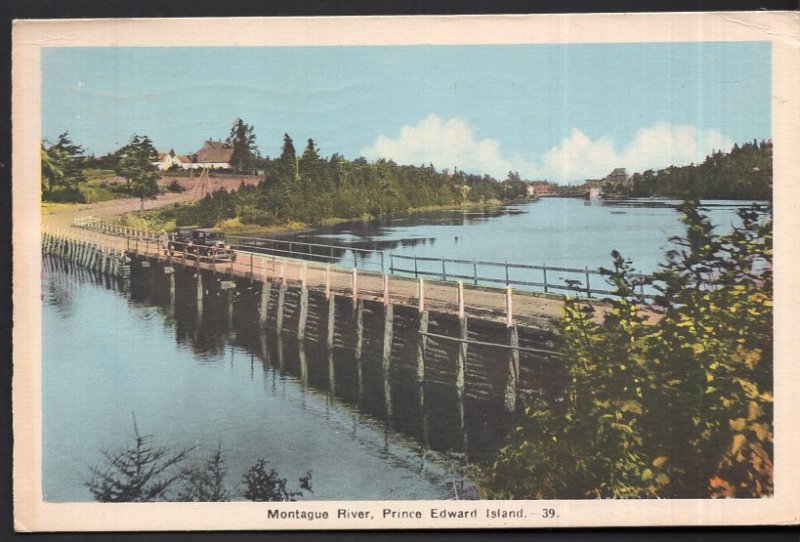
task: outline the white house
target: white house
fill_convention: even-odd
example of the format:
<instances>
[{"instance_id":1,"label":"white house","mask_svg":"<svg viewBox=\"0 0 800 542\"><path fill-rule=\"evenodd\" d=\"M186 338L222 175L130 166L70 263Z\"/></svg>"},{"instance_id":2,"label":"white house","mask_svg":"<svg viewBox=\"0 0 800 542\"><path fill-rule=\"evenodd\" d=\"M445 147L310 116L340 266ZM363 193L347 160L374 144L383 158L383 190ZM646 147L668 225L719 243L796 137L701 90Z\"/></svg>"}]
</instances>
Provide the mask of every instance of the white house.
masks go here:
<instances>
[{"instance_id":1,"label":"white house","mask_svg":"<svg viewBox=\"0 0 800 542\"><path fill-rule=\"evenodd\" d=\"M227 169L231 167L231 160L233 153L232 145L219 141L207 140L202 147L198 151L191 155L177 155L172 151L159 154L159 160L153 163L158 169L164 171L176 166L184 170L209 168L210 169Z\"/></svg>"}]
</instances>

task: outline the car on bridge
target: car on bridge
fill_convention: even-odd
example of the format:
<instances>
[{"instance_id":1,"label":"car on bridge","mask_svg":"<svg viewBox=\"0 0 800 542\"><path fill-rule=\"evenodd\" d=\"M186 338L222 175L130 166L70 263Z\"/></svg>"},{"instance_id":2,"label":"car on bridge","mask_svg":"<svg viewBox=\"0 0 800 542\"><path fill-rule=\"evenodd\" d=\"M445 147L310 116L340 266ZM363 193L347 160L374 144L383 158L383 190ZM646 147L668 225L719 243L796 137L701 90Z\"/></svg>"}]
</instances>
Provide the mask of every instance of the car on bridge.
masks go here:
<instances>
[{"instance_id":1,"label":"car on bridge","mask_svg":"<svg viewBox=\"0 0 800 542\"><path fill-rule=\"evenodd\" d=\"M225 241L221 230L212 228L182 227L177 232L167 239L165 253L170 256L181 254L194 259L222 262L235 261L236 253Z\"/></svg>"}]
</instances>

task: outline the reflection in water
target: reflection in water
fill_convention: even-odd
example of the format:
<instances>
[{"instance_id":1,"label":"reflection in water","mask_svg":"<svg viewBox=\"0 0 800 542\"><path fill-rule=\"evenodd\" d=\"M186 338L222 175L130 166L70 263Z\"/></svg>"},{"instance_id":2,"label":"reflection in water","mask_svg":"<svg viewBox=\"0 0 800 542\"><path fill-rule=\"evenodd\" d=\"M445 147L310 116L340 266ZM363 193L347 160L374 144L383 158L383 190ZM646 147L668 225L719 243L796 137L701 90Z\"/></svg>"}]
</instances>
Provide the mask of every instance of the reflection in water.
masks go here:
<instances>
[{"instance_id":1,"label":"reflection in water","mask_svg":"<svg viewBox=\"0 0 800 542\"><path fill-rule=\"evenodd\" d=\"M242 281L235 290L219 290L219 276L203 275L205 298L198 304L195 271L176 268L174 296L162 266L134 267L127 295L118 285L75 267L64 267L61 259L47 257L43 280L45 309L43 345L44 479L46 499L57 501L89 500L82 483L85 465L101 462L100 452L126 440L131 411L135 412L140 425L164 444L215 446L221 441L230 454L230 477L236 478L258 457L266 454L274 467L288 479L314 469L315 499L452 498L452 471L467 461L485 461L493 455L511 421L498 400L457 392L450 377L431 371L426 380L418 381L416 344L403 329L396 330L390 359L384 358L383 319L372 306L354 310L350 300L338 299L334 314L340 319L333 349L327 348L322 332L309 330L305 341L298 341L294 332L275 333L274 311L266 329L260 327L258 315L259 286ZM296 315L290 308L294 293L288 290L285 329L296 329ZM325 301L314 300L319 310ZM320 317L311 310L309 320ZM355 332L360 318L362 332ZM69 326L69 333L55 332Z\"/></svg>"}]
</instances>

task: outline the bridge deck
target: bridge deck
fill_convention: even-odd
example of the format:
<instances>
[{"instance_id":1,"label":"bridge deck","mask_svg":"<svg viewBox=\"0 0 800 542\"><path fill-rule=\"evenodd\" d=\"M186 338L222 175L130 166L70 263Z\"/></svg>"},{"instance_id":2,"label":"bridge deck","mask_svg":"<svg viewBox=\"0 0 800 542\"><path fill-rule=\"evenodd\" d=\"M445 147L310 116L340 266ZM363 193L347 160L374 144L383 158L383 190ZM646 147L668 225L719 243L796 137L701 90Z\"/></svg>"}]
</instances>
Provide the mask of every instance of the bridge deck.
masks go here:
<instances>
[{"instance_id":1,"label":"bridge deck","mask_svg":"<svg viewBox=\"0 0 800 542\"><path fill-rule=\"evenodd\" d=\"M564 296L467 285L460 285L456 282L431 281L365 271L348 269L302 260L238 251L234 262L201 260L179 252L168 255L158 241L147 237L125 237L75 228L59 230L50 230L49 233L93 244L104 251L112 251L161 261L177 267L197 268L239 278L257 281L285 282L289 285L299 286L305 283L306 287L320 291L327 290L341 296L383 301L410 306L448 313L454 313L470 318L477 318L546 329L554 329L563 314ZM585 300L594 305L598 319L606 309L601 301ZM420 284L425 292L420 300ZM509 298L511 302L510 311L508 305Z\"/></svg>"}]
</instances>

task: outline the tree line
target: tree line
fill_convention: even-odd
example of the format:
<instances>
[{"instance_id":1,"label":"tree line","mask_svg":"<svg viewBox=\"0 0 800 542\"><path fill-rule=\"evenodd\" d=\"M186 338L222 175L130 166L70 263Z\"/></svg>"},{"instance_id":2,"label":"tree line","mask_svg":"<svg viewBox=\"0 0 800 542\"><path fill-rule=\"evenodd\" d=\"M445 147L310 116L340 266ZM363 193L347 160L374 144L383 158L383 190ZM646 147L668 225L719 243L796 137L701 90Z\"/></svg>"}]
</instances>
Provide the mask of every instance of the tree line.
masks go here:
<instances>
[{"instance_id":1,"label":"tree line","mask_svg":"<svg viewBox=\"0 0 800 542\"><path fill-rule=\"evenodd\" d=\"M433 206L456 206L468 203L515 200L527 196L527 185L517 172L510 172L503 183L488 175L468 174L457 169L438 171L431 165L399 165L392 161L381 159L371 163L362 157L350 161L337 153L323 158L314 140L309 139L302 153L297 153L290 135L284 135L280 156L273 158L261 156L257 146L254 127L236 118L226 141L232 148L230 174L257 174L263 179L256 187L244 187L233 195L222 191L213 194L197 205L174 211L176 223L212 225L224 219L239 218L243 224L269 225L295 221L315 224L326 218L354 218L383 216L402 213L414 208ZM68 133L63 133L55 143L42 142L42 196L47 201L81 201L80 188L86 179L83 172L90 167L111 170L126 181L121 193L145 199L158 194L158 169L152 164L158 160L158 153L148 136L133 135L128 143L117 151L99 158L85 156L84 149L71 141Z\"/></svg>"},{"instance_id":2,"label":"tree line","mask_svg":"<svg viewBox=\"0 0 800 542\"><path fill-rule=\"evenodd\" d=\"M327 157L322 156L313 138L308 140L302 152L298 153L290 136L285 133L280 155L276 158L259 158L251 151L250 158L242 161L247 164L255 159L262 177L260 184L241 187L237 192L216 191L196 204L159 212L163 221L175 220L176 225L193 225L210 226L227 219L238 218L241 223L265 226L295 221L316 225L329 218L352 219L388 216L405 213L413 209L436 206L453 206L514 200L527 197L527 184L513 171L503 183L490 176L469 174L457 169L438 171L431 165L400 165L390 160L381 159L369 163L363 156L350 161L337 153Z\"/></svg>"},{"instance_id":3,"label":"tree line","mask_svg":"<svg viewBox=\"0 0 800 542\"><path fill-rule=\"evenodd\" d=\"M672 166L658 171L650 170L633 174L629 183L607 187L604 191L611 196L638 197L665 197L683 199L727 199L772 201L772 145L763 141L759 142L755 140L740 146L736 143L729 152L716 151L706 157L702 163L678 167Z\"/></svg>"}]
</instances>

